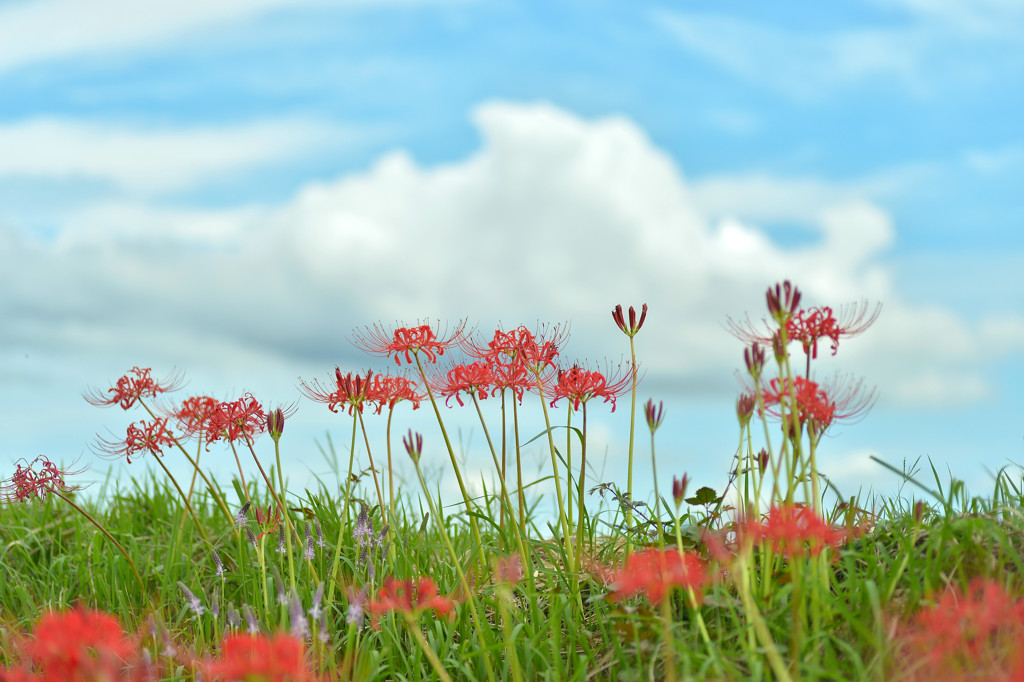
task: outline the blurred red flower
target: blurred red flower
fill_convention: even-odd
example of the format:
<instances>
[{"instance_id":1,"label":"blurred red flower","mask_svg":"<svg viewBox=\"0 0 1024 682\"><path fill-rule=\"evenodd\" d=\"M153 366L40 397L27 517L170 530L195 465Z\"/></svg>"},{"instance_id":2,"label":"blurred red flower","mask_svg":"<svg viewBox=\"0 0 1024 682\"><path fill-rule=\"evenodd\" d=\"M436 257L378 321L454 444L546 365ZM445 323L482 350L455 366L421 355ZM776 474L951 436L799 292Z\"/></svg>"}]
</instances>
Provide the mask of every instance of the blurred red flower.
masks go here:
<instances>
[{"instance_id":1,"label":"blurred red flower","mask_svg":"<svg viewBox=\"0 0 1024 682\"><path fill-rule=\"evenodd\" d=\"M386 577L383 587L378 590L377 595L369 604L369 610L373 618L373 626L379 629L379 618L389 612L396 611L412 617L417 617L427 610L433 610L439 615L447 615L455 608L454 600L439 596L437 587L430 577L421 577L415 585L412 580L401 581L391 577Z\"/></svg>"},{"instance_id":2,"label":"blurred red flower","mask_svg":"<svg viewBox=\"0 0 1024 682\"><path fill-rule=\"evenodd\" d=\"M909 657L905 667L915 670L913 678L930 681L971 679L986 680L1024 680L1024 659L1018 646L1024 635L1024 602L1011 596L994 580L975 578L965 591L958 586L948 588L933 606L918 611L911 622L901 627L900 642L903 654Z\"/></svg>"},{"instance_id":3,"label":"blurred red flower","mask_svg":"<svg viewBox=\"0 0 1024 682\"><path fill-rule=\"evenodd\" d=\"M775 550L791 557L803 556L808 553L812 556L818 555L827 547L837 546L845 542L848 536L845 531L831 526L811 508L798 504L774 505L764 519L749 518L739 522L737 526L737 542L742 546L747 539L755 543L764 540L771 541Z\"/></svg>"},{"instance_id":4,"label":"blurred red flower","mask_svg":"<svg viewBox=\"0 0 1024 682\"><path fill-rule=\"evenodd\" d=\"M316 679L306 666L303 644L300 640L283 633L272 637L259 634L232 634L224 639L219 658L200 664L200 669L214 680L230 681L243 680L247 682L296 682Z\"/></svg>"},{"instance_id":5,"label":"blurred red flower","mask_svg":"<svg viewBox=\"0 0 1024 682\"><path fill-rule=\"evenodd\" d=\"M674 587L692 588L696 597L700 599L708 578L704 562L695 554L689 552L681 553L675 548L662 551L654 548L634 553L628 557L622 569L614 574L611 597L616 600L641 592L645 593L649 601L656 604L661 602Z\"/></svg>"},{"instance_id":6,"label":"blurred red flower","mask_svg":"<svg viewBox=\"0 0 1024 682\"><path fill-rule=\"evenodd\" d=\"M42 679L66 682L92 682L96 680L119 680L122 672L137 656L137 646L126 637L117 618L106 613L81 609L76 609L60 613L52 612L41 617L35 626L33 636L24 643L23 652L42 673Z\"/></svg>"}]
</instances>

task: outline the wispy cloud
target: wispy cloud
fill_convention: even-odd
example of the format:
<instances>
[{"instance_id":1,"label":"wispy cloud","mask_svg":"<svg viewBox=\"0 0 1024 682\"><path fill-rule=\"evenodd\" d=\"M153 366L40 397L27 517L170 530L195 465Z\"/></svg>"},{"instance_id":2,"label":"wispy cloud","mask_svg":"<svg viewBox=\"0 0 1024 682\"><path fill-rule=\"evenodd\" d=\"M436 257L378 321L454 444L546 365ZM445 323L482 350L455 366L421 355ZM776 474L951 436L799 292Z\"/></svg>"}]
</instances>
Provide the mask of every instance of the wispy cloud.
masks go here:
<instances>
[{"instance_id":1,"label":"wispy cloud","mask_svg":"<svg viewBox=\"0 0 1024 682\"><path fill-rule=\"evenodd\" d=\"M818 33L777 28L727 16L660 10L653 14L654 21L672 36L684 48L753 83L802 98L814 98L828 94L838 88L882 78L916 89L922 86L919 60L921 53L927 46L927 35L911 29L851 29L840 32Z\"/></svg>"},{"instance_id":2,"label":"wispy cloud","mask_svg":"<svg viewBox=\"0 0 1024 682\"><path fill-rule=\"evenodd\" d=\"M173 2L136 2L132 0L35 0L10 4L0 9L0 73L33 63L82 55L99 54L142 48L151 49L181 35L248 20L277 10L284 11L309 6L333 7L344 6L359 7L440 3L449 3L453 0L341 0L335 3L324 0L177 0Z\"/></svg>"},{"instance_id":3,"label":"wispy cloud","mask_svg":"<svg viewBox=\"0 0 1024 682\"><path fill-rule=\"evenodd\" d=\"M331 148L336 149L355 142L356 130L320 121L304 119L268 120L232 125L198 127L187 129L147 129L52 118L40 118L0 125L0 177L45 180L75 180L107 184L133 192L155 192L186 189L226 174L253 170L261 165Z\"/></svg>"}]
</instances>

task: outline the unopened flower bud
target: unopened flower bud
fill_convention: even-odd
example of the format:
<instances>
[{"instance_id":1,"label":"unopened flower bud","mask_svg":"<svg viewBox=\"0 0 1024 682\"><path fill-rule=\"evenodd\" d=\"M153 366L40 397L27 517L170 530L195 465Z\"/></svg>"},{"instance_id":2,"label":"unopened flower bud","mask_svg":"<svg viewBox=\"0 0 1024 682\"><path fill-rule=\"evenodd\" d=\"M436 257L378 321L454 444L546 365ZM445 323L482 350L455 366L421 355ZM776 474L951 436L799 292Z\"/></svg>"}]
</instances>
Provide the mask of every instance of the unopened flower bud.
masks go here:
<instances>
[{"instance_id":1,"label":"unopened flower bud","mask_svg":"<svg viewBox=\"0 0 1024 682\"><path fill-rule=\"evenodd\" d=\"M649 399L644 408L647 423L652 433L660 426L663 420L663 403L659 402L656 409L653 400L654 399Z\"/></svg>"},{"instance_id":2,"label":"unopened flower bud","mask_svg":"<svg viewBox=\"0 0 1024 682\"><path fill-rule=\"evenodd\" d=\"M776 284L774 288L769 288L766 295L767 305L769 312L778 324L783 325L789 320L798 308L801 297L800 290L787 280L780 285Z\"/></svg>"},{"instance_id":3,"label":"unopened flower bud","mask_svg":"<svg viewBox=\"0 0 1024 682\"><path fill-rule=\"evenodd\" d=\"M627 327L621 304L616 306L612 311L613 319L622 332L631 337L635 336L644 323L647 313L648 305L644 302L639 321L637 321L636 312L635 308L631 306L629 309L629 321Z\"/></svg>"},{"instance_id":4,"label":"unopened flower bud","mask_svg":"<svg viewBox=\"0 0 1024 682\"><path fill-rule=\"evenodd\" d=\"M422 451L423 442L423 438L421 434L415 433L410 429L407 437L403 437L403 444L409 456L413 459L414 463L418 463L419 458Z\"/></svg>"},{"instance_id":5,"label":"unopened flower bud","mask_svg":"<svg viewBox=\"0 0 1024 682\"><path fill-rule=\"evenodd\" d=\"M738 399L736 408L738 418L742 426L746 426L750 422L756 402L755 396L750 393L744 393Z\"/></svg>"},{"instance_id":6,"label":"unopened flower bud","mask_svg":"<svg viewBox=\"0 0 1024 682\"><path fill-rule=\"evenodd\" d=\"M759 343L755 341L750 346L744 350L744 360L749 373L755 379L760 376L764 364L765 356L764 350Z\"/></svg>"},{"instance_id":7,"label":"unopened flower bud","mask_svg":"<svg viewBox=\"0 0 1024 682\"><path fill-rule=\"evenodd\" d=\"M762 448L756 457L759 467L761 473L764 473L768 465L770 459L769 454L766 449Z\"/></svg>"},{"instance_id":8,"label":"unopened flower bud","mask_svg":"<svg viewBox=\"0 0 1024 682\"><path fill-rule=\"evenodd\" d=\"M688 474L684 474L681 479L673 477L672 493L674 501L678 509L684 500L689 480Z\"/></svg>"},{"instance_id":9,"label":"unopened flower bud","mask_svg":"<svg viewBox=\"0 0 1024 682\"><path fill-rule=\"evenodd\" d=\"M283 411L281 408L277 408L267 414L267 431L275 441L280 438L285 420L285 416Z\"/></svg>"}]
</instances>

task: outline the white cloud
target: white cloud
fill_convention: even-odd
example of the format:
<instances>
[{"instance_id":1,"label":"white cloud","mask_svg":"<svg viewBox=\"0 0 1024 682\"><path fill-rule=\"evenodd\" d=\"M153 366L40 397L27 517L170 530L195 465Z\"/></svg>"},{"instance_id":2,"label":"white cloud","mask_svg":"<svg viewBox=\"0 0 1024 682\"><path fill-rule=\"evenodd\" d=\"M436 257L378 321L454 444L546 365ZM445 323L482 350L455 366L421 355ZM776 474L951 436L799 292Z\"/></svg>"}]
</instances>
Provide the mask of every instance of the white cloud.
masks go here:
<instances>
[{"instance_id":1,"label":"white cloud","mask_svg":"<svg viewBox=\"0 0 1024 682\"><path fill-rule=\"evenodd\" d=\"M312 150L343 146L355 142L355 133L339 126L303 119L266 120L230 126L183 129L136 129L50 118L42 118L0 125L0 176L53 180L88 180L109 183L129 191L152 192L192 188L224 174L250 169L259 165L307 154Z\"/></svg>"},{"instance_id":2,"label":"white cloud","mask_svg":"<svg viewBox=\"0 0 1024 682\"><path fill-rule=\"evenodd\" d=\"M0 73L34 62L130 49L151 48L188 33L240 22L277 10L289 10L311 5L338 6L325 0L218 0L211 2L192 0L137 2L130 0L35 0L12 4L0 9ZM355 6L415 4L415 0L348 0L344 5Z\"/></svg>"},{"instance_id":3,"label":"white cloud","mask_svg":"<svg viewBox=\"0 0 1024 682\"><path fill-rule=\"evenodd\" d=\"M844 342L839 357L879 384L882 400L910 404L963 404L992 394L983 372L993 354L1016 352L1024 345L1019 323L970 325L947 310L912 306L898 299L882 258L896 235L887 213L875 204L824 188L811 224L818 240L800 248L779 247L751 221L705 214L678 166L627 118L586 121L553 106L492 102L473 113L483 141L475 154L442 166L422 166L403 152L388 153L368 170L306 187L290 201L274 208L241 207L228 211L174 211L116 204L75 210L54 243L40 244L9 234L1 278L10 311L3 332L8 341L131 357L158 353L179 366L200 362L237 365L235 358L275 357L278 374L306 374L327 362L367 364L345 341L353 328L374 321L470 318L485 325L573 320L570 357L616 357L626 349L608 314L614 304L651 304L647 323L637 342L649 379L674 390L726 396L736 391L731 372L741 363L742 344L722 330L725 317L761 316L765 287L788 277L804 289L807 304L839 304L865 297L886 303L881 319L863 338Z\"/></svg>"}]
</instances>

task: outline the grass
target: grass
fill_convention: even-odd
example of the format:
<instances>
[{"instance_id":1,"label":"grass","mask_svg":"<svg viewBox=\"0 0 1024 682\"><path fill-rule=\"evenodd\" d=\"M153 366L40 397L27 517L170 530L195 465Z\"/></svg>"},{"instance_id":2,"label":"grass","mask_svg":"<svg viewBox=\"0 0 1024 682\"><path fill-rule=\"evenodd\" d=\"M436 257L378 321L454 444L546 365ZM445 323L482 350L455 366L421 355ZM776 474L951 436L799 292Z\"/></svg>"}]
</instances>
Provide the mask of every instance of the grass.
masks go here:
<instances>
[{"instance_id":1,"label":"grass","mask_svg":"<svg viewBox=\"0 0 1024 682\"><path fill-rule=\"evenodd\" d=\"M427 447L412 432L376 460L378 479L354 466L363 443L361 402L393 410L396 403L371 392L380 375L342 376L327 387L305 385L308 394L352 417L348 470L340 483L288 494L288 510L277 507L288 487L279 469L285 412L250 410L252 403L214 405L228 421L194 432L195 450L225 439L238 457L239 477L175 482L165 468L111 487L87 501L53 464L24 463L3 488L8 500L0 509L0 680L54 679L58 657L75 650L78 679L102 679L129 669L134 679L581 680L885 680L1024 679L1024 659L1016 650L1024 629L1024 494L1019 473L999 471L988 496L971 496L961 482L894 470L919 497L848 501L823 509L824 477L816 470L816 441L833 420L865 410L860 384L811 389L809 352L802 384L791 372L788 352L776 354L776 383L765 378L764 342L748 328L746 363L753 389L740 407L741 445L720 489L687 490L688 481L672 479L671 494L647 505L612 483L581 491L577 467L586 462L587 401L607 391L635 393L636 373L628 370L617 379L582 368L555 376L544 357L558 330L519 336L511 348L526 360L523 384L551 399L581 395L582 419L519 438L513 400L508 401L508 422L490 426L497 483L478 496L441 501L437 483L425 480L420 463L446 461L439 442ZM800 295L787 284L769 291L769 310L785 350L789 341L808 342L863 330L862 319L815 326L792 323L831 318L831 309L796 310ZM431 394L391 392L411 401L458 394L478 400L479 385L427 376L418 354L458 340L461 327L444 342L422 326L404 335ZM112 389L111 401L151 410L148 400L166 387L135 370ZM112 449L134 457L185 448L180 423L177 437L163 423L156 443L127 440ZM131 643L129 654L97 634L101 626L69 626L74 613L112 615ZM566 491L558 517L540 527L535 487L556 477ZM550 449L552 471L535 481L522 480L522 449L529 440ZM413 460L418 478L409 489L395 489L389 465L398 453ZM651 466L658 468L654 438L662 416L651 401L645 409ZM631 342L642 325L619 311L615 321ZM367 350L389 354L387 334L377 334ZM254 435L269 425L271 443L256 453ZM642 432L635 439L638 463L648 457ZM242 455L274 463L243 469ZM253 429L227 438L229 423ZM754 438L764 433L764 450L755 453ZM327 458L338 463L338 453L329 442ZM452 467L459 462L445 437Z\"/></svg>"}]
</instances>

